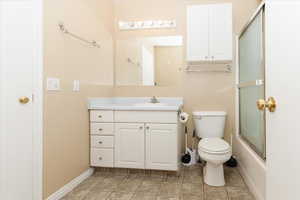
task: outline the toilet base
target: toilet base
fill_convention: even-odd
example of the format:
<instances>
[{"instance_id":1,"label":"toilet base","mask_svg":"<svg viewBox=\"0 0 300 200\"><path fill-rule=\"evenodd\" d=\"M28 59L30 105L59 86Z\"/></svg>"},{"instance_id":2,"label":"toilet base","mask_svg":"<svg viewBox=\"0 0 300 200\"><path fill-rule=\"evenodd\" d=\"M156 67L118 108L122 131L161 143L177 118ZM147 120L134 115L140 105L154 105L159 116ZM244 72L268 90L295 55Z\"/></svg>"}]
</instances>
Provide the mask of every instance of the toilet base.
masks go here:
<instances>
[{"instance_id":1,"label":"toilet base","mask_svg":"<svg viewBox=\"0 0 300 200\"><path fill-rule=\"evenodd\" d=\"M204 168L203 167L204 181L207 185L214 186L224 186L225 184L224 173L223 164L217 165L207 162Z\"/></svg>"}]
</instances>

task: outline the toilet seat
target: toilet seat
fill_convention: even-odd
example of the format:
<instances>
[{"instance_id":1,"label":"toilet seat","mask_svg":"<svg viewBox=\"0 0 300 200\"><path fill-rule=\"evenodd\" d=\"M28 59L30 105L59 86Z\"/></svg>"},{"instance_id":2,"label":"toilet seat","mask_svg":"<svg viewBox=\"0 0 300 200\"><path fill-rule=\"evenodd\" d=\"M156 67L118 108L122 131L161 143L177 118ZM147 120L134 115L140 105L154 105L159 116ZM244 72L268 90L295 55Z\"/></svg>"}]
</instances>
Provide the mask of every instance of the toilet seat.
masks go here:
<instances>
[{"instance_id":1,"label":"toilet seat","mask_svg":"<svg viewBox=\"0 0 300 200\"><path fill-rule=\"evenodd\" d=\"M198 150L206 153L213 154L225 154L229 152L231 152L231 146L224 140L220 138L205 138L201 140L200 141L198 146Z\"/></svg>"}]
</instances>

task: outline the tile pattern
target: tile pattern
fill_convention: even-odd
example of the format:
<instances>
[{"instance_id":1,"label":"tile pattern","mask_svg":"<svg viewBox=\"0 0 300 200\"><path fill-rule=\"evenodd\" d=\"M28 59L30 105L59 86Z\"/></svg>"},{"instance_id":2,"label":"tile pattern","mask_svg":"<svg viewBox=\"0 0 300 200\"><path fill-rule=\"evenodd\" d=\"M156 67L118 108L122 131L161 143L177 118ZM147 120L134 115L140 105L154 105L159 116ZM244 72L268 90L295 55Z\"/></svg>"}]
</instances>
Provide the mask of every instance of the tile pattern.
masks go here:
<instances>
[{"instance_id":1,"label":"tile pattern","mask_svg":"<svg viewBox=\"0 0 300 200\"><path fill-rule=\"evenodd\" d=\"M212 187L203 183L202 166L198 164L190 167L183 167L181 171L177 173L173 172L151 171L124 169L97 169L93 175L82 183L65 197L62 200L254 200L254 197L250 193L237 169L225 167L226 187Z\"/></svg>"}]
</instances>

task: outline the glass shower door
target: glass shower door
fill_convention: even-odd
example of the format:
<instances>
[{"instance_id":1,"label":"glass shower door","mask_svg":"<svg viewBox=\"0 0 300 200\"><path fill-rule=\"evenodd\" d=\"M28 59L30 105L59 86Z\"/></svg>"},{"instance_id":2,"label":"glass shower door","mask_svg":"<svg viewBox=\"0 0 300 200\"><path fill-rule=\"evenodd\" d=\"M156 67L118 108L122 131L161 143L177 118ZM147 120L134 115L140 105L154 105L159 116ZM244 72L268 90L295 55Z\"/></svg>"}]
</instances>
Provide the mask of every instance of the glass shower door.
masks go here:
<instances>
[{"instance_id":1,"label":"glass shower door","mask_svg":"<svg viewBox=\"0 0 300 200\"><path fill-rule=\"evenodd\" d=\"M239 39L239 82L238 86L239 90L239 108L240 136L263 158L265 158L265 148L266 144L265 131L265 113L264 108L262 111L257 108L257 101L260 99L265 99L264 57L263 16L263 9L246 28L240 36Z\"/></svg>"}]
</instances>

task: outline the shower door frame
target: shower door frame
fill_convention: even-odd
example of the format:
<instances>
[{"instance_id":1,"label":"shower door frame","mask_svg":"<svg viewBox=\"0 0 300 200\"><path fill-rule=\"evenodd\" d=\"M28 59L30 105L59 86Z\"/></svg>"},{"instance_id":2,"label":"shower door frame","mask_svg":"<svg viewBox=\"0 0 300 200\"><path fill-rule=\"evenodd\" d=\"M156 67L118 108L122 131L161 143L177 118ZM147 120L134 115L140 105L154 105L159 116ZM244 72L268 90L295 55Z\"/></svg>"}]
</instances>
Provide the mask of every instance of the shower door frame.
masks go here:
<instances>
[{"instance_id":1,"label":"shower door frame","mask_svg":"<svg viewBox=\"0 0 300 200\"><path fill-rule=\"evenodd\" d=\"M265 63L265 3L262 3L255 12L250 19L242 29L238 36L236 41L237 43L236 53L237 57L236 59L237 67L236 74L237 106L236 104L237 110L237 123L236 128L237 126L238 135L242 140L246 142L249 147L261 158L265 161L266 159L266 111L260 111L264 113L263 114L264 127L263 134L265 134L261 137L263 138L264 148L263 152L260 152L256 146L249 141L246 137L241 134L240 105L240 88L245 87L254 86L258 86L258 83L255 81L245 84L240 85L240 76L239 72L240 66L240 60L239 41L248 28L260 13L262 12L262 20L261 22L262 26L262 30L261 34L262 38L261 49L262 47L262 53L261 68L263 75L263 82L262 84L264 88L264 95L263 99L267 98L266 97L266 90Z\"/></svg>"}]
</instances>

